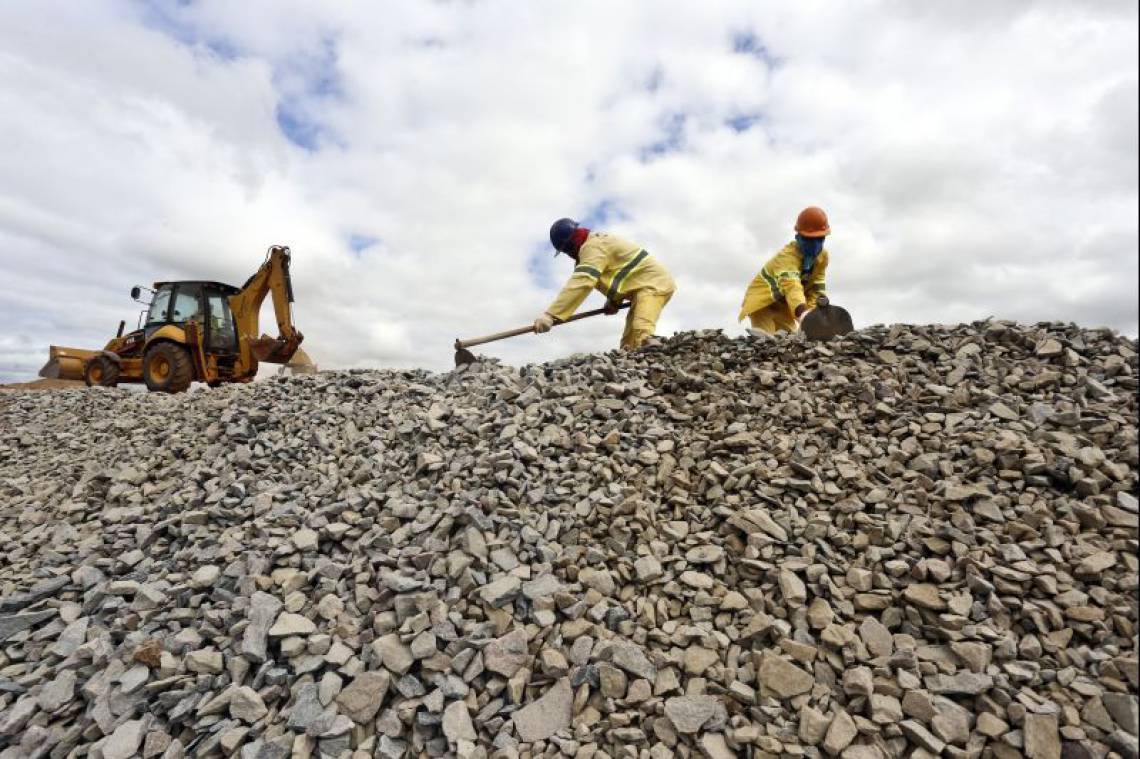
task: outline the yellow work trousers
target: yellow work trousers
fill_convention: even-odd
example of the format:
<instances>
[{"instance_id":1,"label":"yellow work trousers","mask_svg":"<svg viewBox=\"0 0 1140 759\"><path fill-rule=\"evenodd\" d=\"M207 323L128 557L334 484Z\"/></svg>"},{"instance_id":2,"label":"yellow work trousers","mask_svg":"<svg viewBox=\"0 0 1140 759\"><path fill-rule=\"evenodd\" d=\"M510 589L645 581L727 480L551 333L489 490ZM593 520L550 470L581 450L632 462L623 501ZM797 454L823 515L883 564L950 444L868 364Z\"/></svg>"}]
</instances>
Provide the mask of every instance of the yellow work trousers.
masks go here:
<instances>
[{"instance_id":1,"label":"yellow work trousers","mask_svg":"<svg viewBox=\"0 0 1140 759\"><path fill-rule=\"evenodd\" d=\"M788 312L787 306L781 301L749 314L750 324L754 328L770 334L775 334L780 331L796 332L798 328L795 319Z\"/></svg>"},{"instance_id":2,"label":"yellow work trousers","mask_svg":"<svg viewBox=\"0 0 1140 759\"><path fill-rule=\"evenodd\" d=\"M643 290L638 290L631 296L631 306L628 312L620 346L624 350L632 350L638 348L654 333L657 321L663 309L672 297L672 292L665 293Z\"/></svg>"}]
</instances>

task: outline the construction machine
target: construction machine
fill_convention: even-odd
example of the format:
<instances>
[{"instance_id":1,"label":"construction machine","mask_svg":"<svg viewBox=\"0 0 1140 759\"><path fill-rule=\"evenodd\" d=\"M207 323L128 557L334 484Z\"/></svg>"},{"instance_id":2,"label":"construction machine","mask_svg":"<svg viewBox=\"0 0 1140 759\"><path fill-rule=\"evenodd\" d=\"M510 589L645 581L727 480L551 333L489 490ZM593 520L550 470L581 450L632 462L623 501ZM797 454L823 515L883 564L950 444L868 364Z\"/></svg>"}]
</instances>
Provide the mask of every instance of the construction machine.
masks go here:
<instances>
[{"instance_id":1,"label":"construction machine","mask_svg":"<svg viewBox=\"0 0 1140 759\"><path fill-rule=\"evenodd\" d=\"M186 390L196 380L212 387L231 382L249 382L256 376L259 362L288 364L297 352L304 336L293 325L292 304L294 300L289 269L291 254L287 246L271 246L262 265L241 288L213 281L155 282L149 303L139 299L143 288L133 287L130 297L148 306L137 329L124 335L125 323L121 321L117 335L100 351L51 346L50 359L39 374L46 378L85 380L88 386L112 387L120 383L144 383L150 391L174 393ZM279 337L259 336L259 315L263 300L271 293Z\"/></svg>"}]
</instances>

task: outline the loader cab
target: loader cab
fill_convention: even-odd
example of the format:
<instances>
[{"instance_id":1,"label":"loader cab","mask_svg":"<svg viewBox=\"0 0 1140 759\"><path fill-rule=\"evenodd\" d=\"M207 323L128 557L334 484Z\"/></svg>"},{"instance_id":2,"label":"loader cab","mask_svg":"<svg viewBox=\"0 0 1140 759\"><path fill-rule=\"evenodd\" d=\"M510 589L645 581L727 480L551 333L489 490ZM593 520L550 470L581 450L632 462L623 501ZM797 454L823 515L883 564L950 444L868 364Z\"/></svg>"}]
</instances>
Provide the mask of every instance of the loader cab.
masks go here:
<instances>
[{"instance_id":1,"label":"loader cab","mask_svg":"<svg viewBox=\"0 0 1140 759\"><path fill-rule=\"evenodd\" d=\"M237 330L228 299L239 292L238 288L218 282L186 281L156 283L154 295L148 310L144 327L147 339L160 328L168 324L182 325L194 320L203 331L205 351L209 353L234 354L238 352Z\"/></svg>"}]
</instances>

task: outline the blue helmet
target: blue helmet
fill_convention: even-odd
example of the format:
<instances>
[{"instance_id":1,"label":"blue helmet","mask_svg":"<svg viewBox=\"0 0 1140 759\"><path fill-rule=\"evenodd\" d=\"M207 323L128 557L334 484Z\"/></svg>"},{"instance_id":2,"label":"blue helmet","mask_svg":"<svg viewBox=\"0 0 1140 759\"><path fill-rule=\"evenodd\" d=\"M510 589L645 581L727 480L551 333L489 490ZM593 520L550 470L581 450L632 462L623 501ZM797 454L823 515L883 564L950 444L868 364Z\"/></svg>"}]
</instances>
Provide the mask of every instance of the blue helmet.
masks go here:
<instances>
[{"instance_id":1,"label":"blue helmet","mask_svg":"<svg viewBox=\"0 0 1140 759\"><path fill-rule=\"evenodd\" d=\"M554 222L550 228L549 236L552 244L556 251L566 253L568 244L573 234L579 227L578 223L572 219L568 218L561 218Z\"/></svg>"}]
</instances>

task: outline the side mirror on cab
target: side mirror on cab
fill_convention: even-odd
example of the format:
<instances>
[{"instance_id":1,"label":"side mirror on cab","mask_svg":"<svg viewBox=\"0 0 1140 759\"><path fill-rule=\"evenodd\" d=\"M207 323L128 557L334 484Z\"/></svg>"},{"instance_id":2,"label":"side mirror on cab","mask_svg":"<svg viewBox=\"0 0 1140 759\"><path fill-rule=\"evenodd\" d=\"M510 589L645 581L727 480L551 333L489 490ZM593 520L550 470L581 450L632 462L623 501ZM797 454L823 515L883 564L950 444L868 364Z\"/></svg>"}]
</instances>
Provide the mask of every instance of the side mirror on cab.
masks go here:
<instances>
[{"instance_id":1,"label":"side mirror on cab","mask_svg":"<svg viewBox=\"0 0 1140 759\"><path fill-rule=\"evenodd\" d=\"M138 301L141 293L141 289L138 285L131 288L130 295L133 300Z\"/></svg>"}]
</instances>

